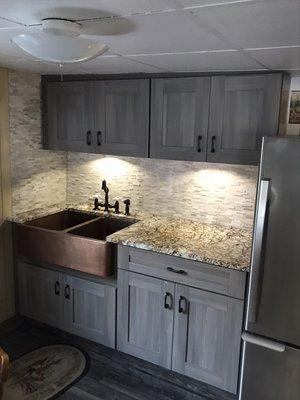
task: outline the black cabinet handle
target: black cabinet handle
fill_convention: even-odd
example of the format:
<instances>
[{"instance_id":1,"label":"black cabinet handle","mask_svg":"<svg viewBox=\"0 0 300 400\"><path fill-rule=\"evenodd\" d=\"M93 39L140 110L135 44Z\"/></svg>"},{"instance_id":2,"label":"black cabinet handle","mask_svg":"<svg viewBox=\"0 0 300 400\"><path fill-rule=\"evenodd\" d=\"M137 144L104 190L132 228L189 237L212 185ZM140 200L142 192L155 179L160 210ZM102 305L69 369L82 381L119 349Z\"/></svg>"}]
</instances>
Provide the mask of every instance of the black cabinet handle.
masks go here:
<instances>
[{"instance_id":1,"label":"black cabinet handle","mask_svg":"<svg viewBox=\"0 0 300 400\"><path fill-rule=\"evenodd\" d=\"M167 267L167 271L183 275L187 275L187 272L181 269L178 269L180 270L171 267Z\"/></svg>"},{"instance_id":2,"label":"black cabinet handle","mask_svg":"<svg viewBox=\"0 0 300 400\"><path fill-rule=\"evenodd\" d=\"M59 296L60 294L60 285L59 281L56 281L55 284L55 295Z\"/></svg>"},{"instance_id":3,"label":"black cabinet handle","mask_svg":"<svg viewBox=\"0 0 300 400\"><path fill-rule=\"evenodd\" d=\"M97 133L97 145L100 146L101 146L102 142L102 133L103 132L99 131Z\"/></svg>"},{"instance_id":4,"label":"black cabinet handle","mask_svg":"<svg viewBox=\"0 0 300 400\"><path fill-rule=\"evenodd\" d=\"M199 135L197 141L197 150L199 154L202 150L201 149L201 147L202 135Z\"/></svg>"},{"instance_id":5,"label":"black cabinet handle","mask_svg":"<svg viewBox=\"0 0 300 400\"><path fill-rule=\"evenodd\" d=\"M66 299L70 299L70 287L71 286L67 285L65 287L65 297Z\"/></svg>"},{"instance_id":6,"label":"black cabinet handle","mask_svg":"<svg viewBox=\"0 0 300 400\"><path fill-rule=\"evenodd\" d=\"M87 131L87 145L91 145L91 131Z\"/></svg>"},{"instance_id":7,"label":"black cabinet handle","mask_svg":"<svg viewBox=\"0 0 300 400\"><path fill-rule=\"evenodd\" d=\"M216 152L215 147L216 136L212 136L211 141L211 153L215 153Z\"/></svg>"},{"instance_id":8,"label":"black cabinet handle","mask_svg":"<svg viewBox=\"0 0 300 400\"><path fill-rule=\"evenodd\" d=\"M167 309L172 310L172 297L171 293L167 292L165 293L164 302L164 308ZM168 299L170 299L169 303L168 300Z\"/></svg>"},{"instance_id":9,"label":"black cabinet handle","mask_svg":"<svg viewBox=\"0 0 300 400\"><path fill-rule=\"evenodd\" d=\"M182 296L181 295L179 299L178 312L183 314L187 314L188 310L188 302L186 298Z\"/></svg>"}]
</instances>

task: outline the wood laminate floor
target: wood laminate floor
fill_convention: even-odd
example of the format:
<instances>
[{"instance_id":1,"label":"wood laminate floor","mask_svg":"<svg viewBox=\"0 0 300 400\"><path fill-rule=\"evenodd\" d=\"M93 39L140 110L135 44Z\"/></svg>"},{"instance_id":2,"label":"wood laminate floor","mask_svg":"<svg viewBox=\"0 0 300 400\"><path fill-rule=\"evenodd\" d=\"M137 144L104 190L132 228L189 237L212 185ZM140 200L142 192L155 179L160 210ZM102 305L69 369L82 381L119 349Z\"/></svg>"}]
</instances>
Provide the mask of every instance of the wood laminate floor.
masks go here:
<instances>
[{"instance_id":1,"label":"wood laminate floor","mask_svg":"<svg viewBox=\"0 0 300 400\"><path fill-rule=\"evenodd\" d=\"M15 326L0 335L0 346L14 359L41 346L56 343L66 343L74 345L80 348L88 355L89 365L86 374L73 386L57 398L61 400L190 400L236 400L236 397L228 393L197 381L138 359L117 351L74 336L53 329L48 327L34 324L29 321L20 320Z\"/></svg>"}]
</instances>

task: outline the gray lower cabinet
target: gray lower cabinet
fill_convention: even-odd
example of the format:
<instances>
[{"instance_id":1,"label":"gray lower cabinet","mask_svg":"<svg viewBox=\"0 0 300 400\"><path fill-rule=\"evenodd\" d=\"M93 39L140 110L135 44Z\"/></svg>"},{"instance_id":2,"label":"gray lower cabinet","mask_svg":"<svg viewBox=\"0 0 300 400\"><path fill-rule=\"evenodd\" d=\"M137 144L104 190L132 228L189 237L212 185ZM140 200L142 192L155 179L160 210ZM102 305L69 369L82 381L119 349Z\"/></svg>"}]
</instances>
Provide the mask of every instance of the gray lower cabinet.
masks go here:
<instances>
[{"instance_id":1,"label":"gray lower cabinet","mask_svg":"<svg viewBox=\"0 0 300 400\"><path fill-rule=\"evenodd\" d=\"M245 273L169 256L119 245L118 254L118 297L117 342L118 349L130 354L236 394L237 388L244 301ZM231 293L239 298L232 297L223 293Z\"/></svg>"},{"instance_id":2,"label":"gray lower cabinet","mask_svg":"<svg viewBox=\"0 0 300 400\"><path fill-rule=\"evenodd\" d=\"M160 158L184 160L202 161L206 161L206 150L208 123L209 103L210 81L210 77L193 77L189 78L176 78L152 79L151 110L150 151L151 158Z\"/></svg>"},{"instance_id":3,"label":"gray lower cabinet","mask_svg":"<svg viewBox=\"0 0 300 400\"><path fill-rule=\"evenodd\" d=\"M128 271L118 270L118 330L117 339L118 349L122 351L151 362L171 369L172 346L173 312L174 284L166 281L134 273Z\"/></svg>"},{"instance_id":4,"label":"gray lower cabinet","mask_svg":"<svg viewBox=\"0 0 300 400\"><path fill-rule=\"evenodd\" d=\"M52 270L29 264L22 262L18 262L18 301L20 314L25 316L77 335L114 348L116 332L115 326L116 316L116 288L109 285L97 283L87 280L71 276Z\"/></svg>"},{"instance_id":5,"label":"gray lower cabinet","mask_svg":"<svg viewBox=\"0 0 300 400\"><path fill-rule=\"evenodd\" d=\"M63 325L63 317L62 274L57 272L35 267L29 264L23 263L18 263L18 301L20 313L25 316L42 322L61 329Z\"/></svg>"},{"instance_id":6,"label":"gray lower cabinet","mask_svg":"<svg viewBox=\"0 0 300 400\"><path fill-rule=\"evenodd\" d=\"M181 285L176 285L175 301L176 305L174 327L173 362L173 370L191 377L224 389L236 394L238 373L243 313L243 301L217 294Z\"/></svg>"},{"instance_id":7,"label":"gray lower cabinet","mask_svg":"<svg viewBox=\"0 0 300 400\"><path fill-rule=\"evenodd\" d=\"M262 140L262 136L277 136L278 132L279 112L281 98L282 74L266 74L262 75L228 76L216 76L211 78L211 88L208 145L207 152L207 161L214 162L244 164L258 164Z\"/></svg>"},{"instance_id":8,"label":"gray lower cabinet","mask_svg":"<svg viewBox=\"0 0 300 400\"><path fill-rule=\"evenodd\" d=\"M116 307L116 289L113 287L92 282L70 276L64 275L63 280L65 301L64 302L64 330L77 335L83 337L110 347L115 347L115 329Z\"/></svg>"}]
</instances>

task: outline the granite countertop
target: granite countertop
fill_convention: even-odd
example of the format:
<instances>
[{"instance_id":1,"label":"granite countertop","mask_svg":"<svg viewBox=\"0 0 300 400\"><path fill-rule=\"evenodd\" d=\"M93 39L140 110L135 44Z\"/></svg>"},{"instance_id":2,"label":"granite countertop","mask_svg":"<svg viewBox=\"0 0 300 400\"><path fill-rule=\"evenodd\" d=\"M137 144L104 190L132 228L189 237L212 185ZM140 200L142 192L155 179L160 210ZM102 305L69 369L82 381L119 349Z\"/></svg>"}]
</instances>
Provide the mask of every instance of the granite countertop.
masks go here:
<instances>
[{"instance_id":1,"label":"granite countertop","mask_svg":"<svg viewBox=\"0 0 300 400\"><path fill-rule=\"evenodd\" d=\"M248 271L250 263L252 232L245 230L202 223L176 218L154 217L139 222L113 234L107 237L107 241L115 243L175 256L207 263L222 267L234 269L241 271Z\"/></svg>"},{"instance_id":2,"label":"granite countertop","mask_svg":"<svg viewBox=\"0 0 300 400\"><path fill-rule=\"evenodd\" d=\"M252 239L252 232L240 229L196 222L179 218L162 217L151 214L143 213L132 213L131 217L138 219L138 222L107 237L108 242L125 245L133 247L152 251L207 263L222 267L243 271L249 271ZM83 204L58 204L45 209L39 209L19 214L9 219L11 222L22 223L67 209L77 211L92 213L98 215L105 215L104 211L92 211L91 205ZM125 216L120 214L121 218Z\"/></svg>"}]
</instances>

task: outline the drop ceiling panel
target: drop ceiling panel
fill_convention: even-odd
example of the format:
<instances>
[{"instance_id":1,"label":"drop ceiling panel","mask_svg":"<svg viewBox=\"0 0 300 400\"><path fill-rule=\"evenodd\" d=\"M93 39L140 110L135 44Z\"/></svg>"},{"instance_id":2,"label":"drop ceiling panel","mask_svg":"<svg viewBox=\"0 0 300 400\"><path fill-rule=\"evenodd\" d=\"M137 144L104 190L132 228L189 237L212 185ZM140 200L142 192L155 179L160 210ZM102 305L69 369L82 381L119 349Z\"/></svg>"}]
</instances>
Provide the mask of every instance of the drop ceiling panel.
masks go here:
<instances>
[{"instance_id":1,"label":"drop ceiling panel","mask_svg":"<svg viewBox=\"0 0 300 400\"><path fill-rule=\"evenodd\" d=\"M227 49L232 48L227 43L215 36L209 31L199 25L195 17L188 12L178 11L170 13L165 13L133 17L128 19L135 25L135 30L127 34L112 36L105 36L103 41L110 46L111 50L119 54L127 55L130 54L142 54L153 53L187 51L206 50Z\"/></svg>"},{"instance_id":2,"label":"drop ceiling panel","mask_svg":"<svg viewBox=\"0 0 300 400\"><path fill-rule=\"evenodd\" d=\"M10 21L6 20L2 18L0 18L0 29L14 28L19 27L20 27L20 25Z\"/></svg>"},{"instance_id":3,"label":"drop ceiling panel","mask_svg":"<svg viewBox=\"0 0 300 400\"><path fill-rule=\"evenodd\" d=\"M26 24L37 24L42 18L51 17L56 17L72 19L95 18L112 15L118 15L139 13L172 9L179 8L178 4L173 0L84 0L45 0L41 1L33 0L6 0L1 1L0 16Z\"/></svg>"},{"instance_id":4,"label":"drop ceiling panel","mask_svg":"<svg viewBox=\"0 0 300 400\"><path fill-rule=\"evenodd\" d=\"M157 67L167 69L174 72L185 72L220 71L233 71L256 70L260 70L264 69L261 65L242 53L235 51L233 52L198 53L192 53L165 55L150 55L131 57L133 59L153 65Z\"/></svg>"},{"instance_id":5,"label":"drop ceiling panel","mask_svg":"<svg viewBox=\"0 0 300 400\"><path fill-rule=\"evenodd\" d=\"M0 63L2 67L18 70L39 73L56 74L60 74L61 70L58 65L43 62L24 58L19 58L6 56L4 60L1 57ZM65 67L64 72L65 74L69 73L73 73L69 67Z\"/></svg>"},{"instance_id":6,"label":"drop ceiling panel","mask_svg":"<svg viewBox=\"0 0 300 400\"><path fill-rule=\"evenodd\" d=\"M296 48L289 48L273 49L255 50L249 51L253 58L254 58L265 65L270 69L289 70L300 69L300 47Z\"/></svg>"},{"instance_id":7,"label":"drop ceiling panel","mask_svg":"<svg viewBox=\"0 0 300 400\"><path fill-rule=\"evenodd\" d=\"M245 48L270 47L275 47L300 44L300 26L299 22L300 16L300 0L276 0L274 1L261 1L237 3L196 9L191 11L199 18L215 28L231 41Z\"/></svg>"},{"instance_id":8,"label":"drop ceiling panel","mask_svg":"<svg viewBox=\"0 0 300 400\"><path fill-rule=\"evenodd\" d=\"M246 2L252 2L256 0L177 0L177 1L182 7L191 8L198 7L215 6L221 4L228 4ZM267 1L269 0L264 0Z\"/></svg>"},{"instance_id":9,"label":"drop ceiling panel","mask_svg":"<svg viewBox=\"0 0 300 400\"><path fill-rule=\"evenodd\" d=\"M157 67L143 64L139 62L128 59L124 57L115 56L113 57L101 57L81 64L73 65L72 70L76 73L108 74L129 73L153 73L164 72Z\"/></svg>"}]
</instances>

